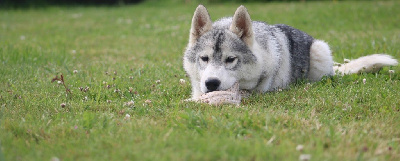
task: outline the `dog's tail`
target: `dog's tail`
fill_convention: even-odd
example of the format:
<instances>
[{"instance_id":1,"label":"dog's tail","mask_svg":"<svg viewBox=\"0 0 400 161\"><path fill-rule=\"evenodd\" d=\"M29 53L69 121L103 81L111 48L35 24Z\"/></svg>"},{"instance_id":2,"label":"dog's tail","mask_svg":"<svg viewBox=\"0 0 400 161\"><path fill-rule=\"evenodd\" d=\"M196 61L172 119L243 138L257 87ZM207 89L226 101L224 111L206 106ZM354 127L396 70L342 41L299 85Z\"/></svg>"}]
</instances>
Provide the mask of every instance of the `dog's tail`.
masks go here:
<instances>
[{"instance_id":1,"label":"dog's tail","mask_svg":"<svg viewBox=\"0 0 400 161\"><path fill-rule=\"evenodd\" d=\"M336 63L335 64L333 68L336 73L341 75L348 74L358 73L367 72L375 72L379 71L382 67L387 66L394 66L398 65L398 61L390 56L391 55L381 54L374 54L372 55L364 56L354 60L347 60L346 58L344 64L340 64Z\"/></svg>"}]
</instances>

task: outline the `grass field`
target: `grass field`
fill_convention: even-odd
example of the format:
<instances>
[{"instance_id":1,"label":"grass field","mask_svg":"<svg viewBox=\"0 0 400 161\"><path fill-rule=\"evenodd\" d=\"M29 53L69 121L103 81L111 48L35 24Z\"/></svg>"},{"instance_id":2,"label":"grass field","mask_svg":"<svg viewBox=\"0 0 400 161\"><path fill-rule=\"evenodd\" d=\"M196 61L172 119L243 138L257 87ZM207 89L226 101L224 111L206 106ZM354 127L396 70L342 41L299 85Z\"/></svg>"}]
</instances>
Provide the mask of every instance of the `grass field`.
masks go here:
<instances>
[{"instance_id":1,"label":"grass field","mask_svg":"<svg viewBox=\"0 0 400 161\"><path fill-rule=\"evenodd\" d=\"M400 160L400 71L400 67L385 68L377 74L366 74L331 77L313 84L299 83L284 91L253 95L243 100L240 107L227 105L216 107L203 104L181 102L190 96L190 82L182 67L182 56L187 40L192 15L196 5L171 5L167 6L145 3L140 5L117 7L56 7L22 10L0 10L0 160L165 160L299 160L300 156L309 155L312 160ZM245 4L254 20L262 20L272 24L283 23L293 26L330 43L336 61L342 62L345 57L349 59L373 53L387 53L400 60L400 1L329 2L303 3L257 3ZM212 4L206 5L213 20L225 16L232 16L239 4ZM67 92L61 81L50 82L54 77L64 75L64 83L71 92ZM180 83L180 79L184 79L187 83ZM396 73L389 74L390 69Z\"/></svg>"}]
</instances>

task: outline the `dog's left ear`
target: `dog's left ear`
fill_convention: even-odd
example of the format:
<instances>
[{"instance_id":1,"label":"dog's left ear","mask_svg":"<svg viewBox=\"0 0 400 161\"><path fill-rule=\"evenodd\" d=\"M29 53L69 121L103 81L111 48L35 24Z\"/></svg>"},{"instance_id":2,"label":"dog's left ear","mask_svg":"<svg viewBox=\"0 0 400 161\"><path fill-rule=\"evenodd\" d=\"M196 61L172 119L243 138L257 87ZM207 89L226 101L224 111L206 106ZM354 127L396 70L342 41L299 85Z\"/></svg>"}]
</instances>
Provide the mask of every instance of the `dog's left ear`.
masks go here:
<instances>
[{"instance_id":1,"label":"dog's left ear","mask_svg":"<svg viewBox=\"0 0 400 161\"><path fill-rule=\"evenodd\" d=\"M229 30L234 33L239 37L249 46L251 46L253 42L253 37L252 22L250 18L250 16L247 10L244 6L240 6L236 11L233 17L233 20Z\"/></svg>"}]
</instances>

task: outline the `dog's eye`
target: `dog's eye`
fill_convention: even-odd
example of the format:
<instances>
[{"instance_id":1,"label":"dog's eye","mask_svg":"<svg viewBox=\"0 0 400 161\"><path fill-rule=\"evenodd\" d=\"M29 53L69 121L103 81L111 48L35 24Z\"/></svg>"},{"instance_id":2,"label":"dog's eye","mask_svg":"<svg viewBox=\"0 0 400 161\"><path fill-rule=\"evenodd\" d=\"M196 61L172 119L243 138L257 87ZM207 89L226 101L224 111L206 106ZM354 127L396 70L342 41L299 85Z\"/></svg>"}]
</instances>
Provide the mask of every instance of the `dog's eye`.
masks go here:
<instances>
[{"instance_id":1,"label":"dog's eye","mask_svg":"<svg viewBox=\"0 0 400 161\"><path fill-rule=\"evenodd\" d=\"M200 57L202 59L202 61L207 62L208 62L209 59L208 56L204 56Z\"/></svg>"},{"instance_id":2,"label":"dog's eye","mask_svg":"<svg viewBox=\"0 0 400 161\"><path fill-rule=\"evenodd\" d=\"M237 57L229 56L231 57L229 57L225 60L227 64L228 63L232 63Z\"/></svg>"}]
</instances>

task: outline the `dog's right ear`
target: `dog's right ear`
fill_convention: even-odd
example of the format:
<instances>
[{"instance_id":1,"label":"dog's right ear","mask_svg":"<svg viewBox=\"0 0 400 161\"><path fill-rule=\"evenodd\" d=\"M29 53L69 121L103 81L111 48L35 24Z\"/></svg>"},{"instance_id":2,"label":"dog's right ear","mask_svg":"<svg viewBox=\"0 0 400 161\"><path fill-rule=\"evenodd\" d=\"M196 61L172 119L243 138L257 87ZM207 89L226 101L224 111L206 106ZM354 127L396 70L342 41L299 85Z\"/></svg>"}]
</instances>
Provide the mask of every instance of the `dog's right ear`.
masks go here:
<instances>
[{"instance_id":1,"label":"dog's right ear","mask_svg":"<svg viewBox=\"0 0 400 161\"><path fill-rule=\"evenodd\" d=\"M236 11L233 17L232 23L229 29L231 31L234 33L244 41L248 46L252 46L254 37L253 34L252 26L252 22L250 18L250 16L247 10L244 6L240 6Z\"/></svg>"},{"instance_id":2,"label":"dog's right ear","mask_svg":"<svg viewBox=\"0 0 400 161\"><path fill-rule=\"evenodd\" d=\"M194 15L192 19L192 22L190 32L190 37L189 42L190 44L194 44L200 36L204 34L206 32L212 29L212 22L209 15L207 10L203 5L199 5L194 13Z\"/></svg>"}]
</instances>

